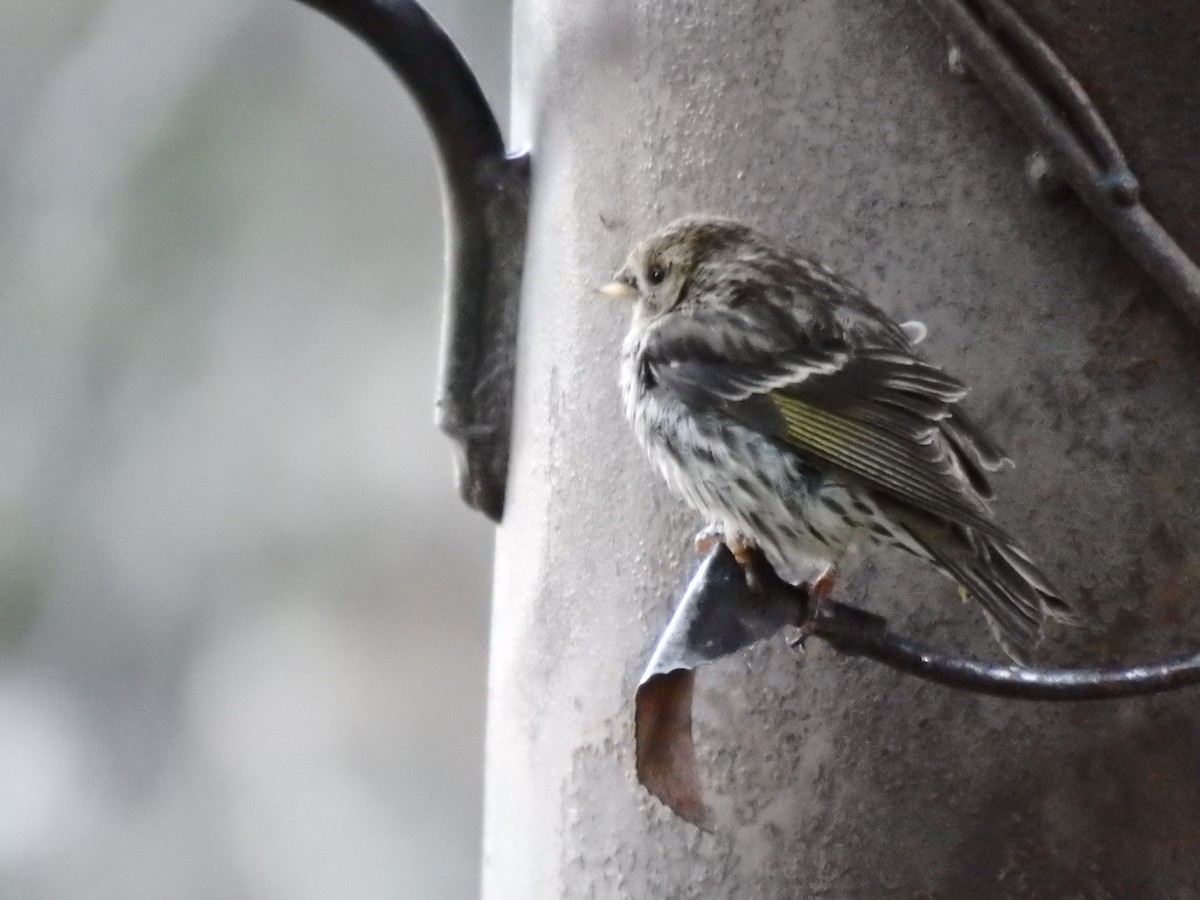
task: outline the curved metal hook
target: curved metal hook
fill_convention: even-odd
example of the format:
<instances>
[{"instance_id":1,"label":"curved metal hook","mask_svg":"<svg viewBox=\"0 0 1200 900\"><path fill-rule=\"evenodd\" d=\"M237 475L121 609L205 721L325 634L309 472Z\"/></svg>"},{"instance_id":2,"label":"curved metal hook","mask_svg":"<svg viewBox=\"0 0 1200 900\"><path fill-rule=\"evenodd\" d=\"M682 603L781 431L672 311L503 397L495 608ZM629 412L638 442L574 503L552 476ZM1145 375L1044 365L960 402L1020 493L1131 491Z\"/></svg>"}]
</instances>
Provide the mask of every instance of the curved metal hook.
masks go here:
<instances>
[{"instance_id":1,"label":"curved metal hook","mask_svg":"<svg viewBox=\"0 0 1200 900\"><path fill-rule=\"evenodd\" d=\"M420 4L409 0L300 0L352 31L374 50L409 89L434 137L442 173L446 210L447 278L440 373L435 403L437 424L458 446L458 484L463 500L497 522L503 514L510 439L518 296L524 256L529 190L529 154L507 155L498 123L467 63L448 36Z\"/></svg>"}]
</instances>

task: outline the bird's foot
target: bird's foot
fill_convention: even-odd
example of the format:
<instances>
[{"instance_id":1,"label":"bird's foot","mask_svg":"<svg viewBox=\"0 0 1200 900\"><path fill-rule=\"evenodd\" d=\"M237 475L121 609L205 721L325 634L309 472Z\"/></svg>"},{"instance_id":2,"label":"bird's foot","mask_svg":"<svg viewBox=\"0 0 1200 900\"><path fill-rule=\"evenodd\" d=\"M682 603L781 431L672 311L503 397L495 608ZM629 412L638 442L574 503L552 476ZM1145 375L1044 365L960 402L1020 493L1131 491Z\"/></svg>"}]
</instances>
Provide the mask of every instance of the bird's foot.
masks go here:
<instances>
[{"instance_id":1,"label":"bird's foot","mask_svg":"<svg viewBox=\"0 0 1200 900\"><path fill-rule=\"evenodd\" d=\"M814 579L808 585L809 596L819 604L831 597L837 581L837 573L833 566L828 566Z\"/></svg>"},{"instance_id":2,"label":"bird's foot","mask_svg":"<svg viewBox=\"0 0 1200 900\"><path fill-rule=\"evenodd\" d=\"M807 585L809 602L804 619L798 626L799 634L789 643L793 650L803 651L807 641L815 632L820 619L827 613L837 578L835 569L830 565Z\"/></svg>"},{"instance_id":3,"label":"bird's foot","mask_svg":"<svg viewBox=\"0 0 1200 900\"><path fill-rule=\"evenodd\" d=\"M764 580L760 571L760 564L761 556L757 545L747 539L738 537L731 539L727 537L725 541L726 545L743 571L747 586L753 593L759 593L763 591Z\"/></svg>"},{"instance_id":4,"label":"bird's foot","mask_svg":"<svg viewBox=\"0 0 1200 900\"><path fill-rule=\"evenodd\" d=\"M696 533L694 540L695 553L699 556L705 556L719 544L724 542L725 538L723 530L717 524L710 524Z\"/></svg>"},{"instance_id":5,"label":"bird's foot","mask_svg":"<svg viewBox=\"0 0 1200 900\"><path fill-rule=\"evenodd\" d=\"M755 543L747 539L739 537L729 538L718 525L710 524L697 533L694 539L696 555L705 556L719 544L723 543L730 551L745 574L747 586L754 592L761 592L764 583L759 568L760 563L759 550Z\"/></svg>"}]
</instances>

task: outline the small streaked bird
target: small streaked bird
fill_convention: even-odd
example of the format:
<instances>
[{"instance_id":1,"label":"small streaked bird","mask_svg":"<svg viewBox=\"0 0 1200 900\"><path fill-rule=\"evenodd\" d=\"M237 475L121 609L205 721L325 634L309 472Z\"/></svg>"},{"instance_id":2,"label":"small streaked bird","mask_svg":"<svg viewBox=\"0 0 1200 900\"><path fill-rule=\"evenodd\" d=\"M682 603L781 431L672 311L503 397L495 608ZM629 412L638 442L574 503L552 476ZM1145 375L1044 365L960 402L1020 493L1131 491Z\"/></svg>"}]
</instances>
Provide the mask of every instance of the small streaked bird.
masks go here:
<instances>
[{"instance_id":1,"label":"small streaked bird","mask_svg":"<svg viewBox=\"0 0 1200 900\"><path fill-rule=\"evenodd\" d=\"M1019 663L1039 640L1046 617L1073 622L1070 610L1029 556L992 516L988 475L1009 461L966 415L959 404L968 388L917 354L915 346L925 335L920 323L897 324L834 272L746 225L727 219L696 217L679 220L638 244L602 294L633 302L633 322L622 349L621 378L625 411L637 438L672 490L706 518L709 534L720 538L748 568L756 546L778 570L821 573L812 587L817 596L827 594L834 570L856 546L896 546L934 565L978 601L1003 649Z\"/></svg>"}]
</instances>

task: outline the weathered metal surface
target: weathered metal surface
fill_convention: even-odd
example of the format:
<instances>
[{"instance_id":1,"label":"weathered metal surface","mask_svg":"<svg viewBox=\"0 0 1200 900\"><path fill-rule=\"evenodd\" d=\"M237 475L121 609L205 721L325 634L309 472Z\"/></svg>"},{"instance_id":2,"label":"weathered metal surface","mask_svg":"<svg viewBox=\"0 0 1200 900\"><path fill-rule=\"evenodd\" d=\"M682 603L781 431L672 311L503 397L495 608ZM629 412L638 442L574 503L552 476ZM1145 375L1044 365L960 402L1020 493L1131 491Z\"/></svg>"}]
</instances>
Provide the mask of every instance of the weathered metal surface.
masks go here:
<instances>
[{"instance_id":1,"label":"weathered metal surface","mask_svg":"<svg viewBox=\"0 0 1200 900\"><path fill-rule=\"evenodd\" d=\"M1127 0L1007 0L1036 29L1051 40L1056 52L1082 83L1107 120L1143 186L1145 203L1193 260L1200 260L1200 187L1195 176L1195 149L1200 146L1200 10L1194 0L1154 0L1134 3Z\"/></svg>"},{"instance_id":2,"label":"weathered metal surface","mask_svg":"<svg viewBox=\"0 0 1200 900\"><path fill-rule=\"evenodd\" d=\"M699 523L658 485L623 423L614 374L625 314L593 296L636 238L675 215L701 210L734 214L795 240L859 283L896 316L928 322L927 352L976 387L968 403L1019 463L998 481L1000 514L1037 553L1047 571L1104 629L1055 647L1045 663L1155 658L1186 650L1200 639L1193 599L1200 584L1200 484L1192 476L1200 424L1200 359L1193 339L1148 280L1088 213L1072 202L1048 205L1023 182L1028 140L980 86L948 77L944 41L916 6L863 0L809 0L782 8L719 3L520 0L515 23L515 124L538 150L525 285L509 503L498 544L488 745L484 897L896 898L1199 897L1200 715L1189 693L1107 705L1032 705L945 690L815 646L803 659L774 641L708 667L697 679L695 721L702 776L719 829L710 836L672 817L635 784L630 702L643 660L694 564L689 538ZM993 653L985 625L942 577L878 552L842 585L842 599L877 610L922 641L983 656ZM1157 215L1155 179L1118 108L1100 105ZM1107 96L1032 12L1028 14L1100 104ZM1171 65L1172 54L1121 61L1122 71Z\"/></svg>"},{"instance_id":3,"label":"weathered metal surface","mask_svg":"<svg viewBox=\"0 0 1200 900\"><path fill-rule=\"evenodd\" d=\"M1041 193L1053 195L1057 182L1070 187L1154 280L1180 312L1200 333L1200 269L1140 201L1140 186L1093 101L1045 40L1004 0L975 0L982 11L978 15L966 0L920 0L931 17L950 38L959 62L982 82L1038 146L1027 172Z\"/></svg>"}]
</instances>

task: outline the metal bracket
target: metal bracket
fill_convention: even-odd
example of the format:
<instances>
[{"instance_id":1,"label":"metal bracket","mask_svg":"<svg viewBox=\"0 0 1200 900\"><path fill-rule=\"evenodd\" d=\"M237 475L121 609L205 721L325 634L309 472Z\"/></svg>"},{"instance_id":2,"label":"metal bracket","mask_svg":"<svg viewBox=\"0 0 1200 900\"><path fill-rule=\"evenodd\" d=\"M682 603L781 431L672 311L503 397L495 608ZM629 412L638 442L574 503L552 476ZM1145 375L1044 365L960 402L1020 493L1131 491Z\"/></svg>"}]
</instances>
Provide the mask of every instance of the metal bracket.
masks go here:
<instances>
[{"instance_id":1,"label":"metal bracket","mask_svg":"<svg viewBox=\"0 0 1200 900\"><path fill-rule=\"evenodd\" d=\"M408 0L302 0L354 33L376 52L408 88L432 133L440 162L446 212L447 274L440 371L435 404L435 422L457 444L456 464L459 492L467 503L497 522L504 510L512 416L518 300L524 259L530 178L529 154L507 155L497 121L469 67L449 37L419 3Z\"/></svg>"},{"instance_id":2,"label":"metal bracket","mask_svg":"<svg viewBox=\"0 0 1200 900\"><path fill-rule=\"evenodd\" d=\"M1005 0L919 0L921 5L946 36L952 47L952 69L964 67L987 87L1001 105L1038 144L1044 159L1039 163L1067 184L1102 222L1196 328L1200 330L1200 270L1141 203L1138 183L1095 105L1060 58ZM1039 172L1030 172L1031 178L1040 179Z\"/></svg>"}]
</instances>

